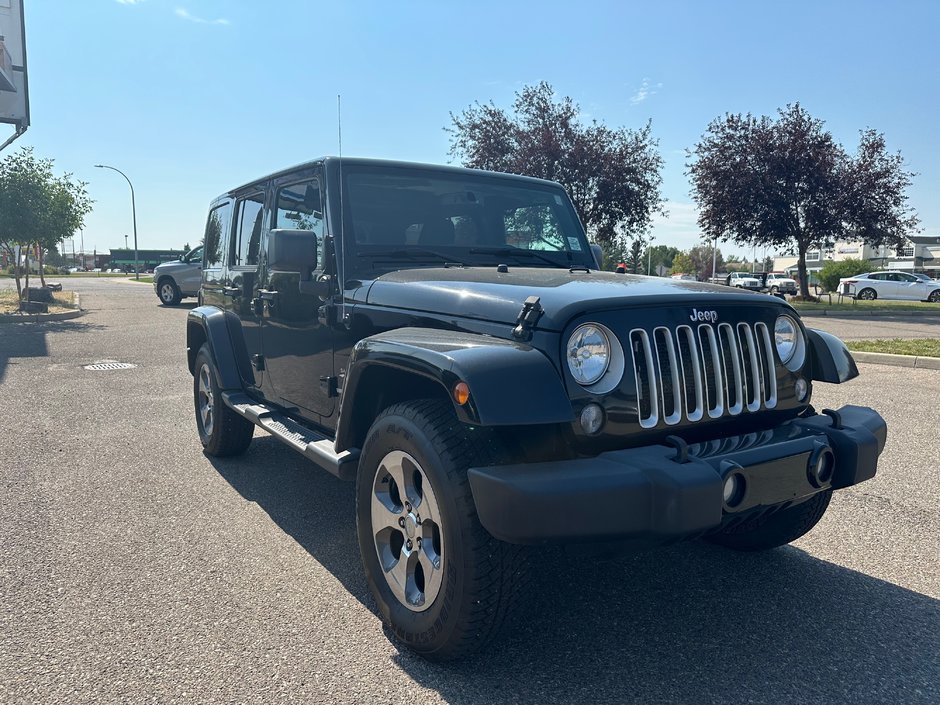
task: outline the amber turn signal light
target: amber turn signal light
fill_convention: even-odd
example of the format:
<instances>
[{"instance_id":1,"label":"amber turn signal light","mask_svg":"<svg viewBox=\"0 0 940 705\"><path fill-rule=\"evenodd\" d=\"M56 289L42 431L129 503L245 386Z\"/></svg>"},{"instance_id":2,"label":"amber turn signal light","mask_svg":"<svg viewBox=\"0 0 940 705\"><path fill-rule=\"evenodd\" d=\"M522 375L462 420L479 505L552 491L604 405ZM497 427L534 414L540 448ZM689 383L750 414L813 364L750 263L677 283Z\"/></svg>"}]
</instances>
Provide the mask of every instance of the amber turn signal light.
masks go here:
<instances>
[{"instance_id":1,"label":"amber turn signal light","mask_svg":"<svg viewBox=\"0 0 940 705\"><path fill-rule=\"evenodd\" d=\"M469 386L464 382L462 381L455 384L453 388L453 397L459 406L465 405L469 400L470 395Z\"/></svg>"}]
</instances>

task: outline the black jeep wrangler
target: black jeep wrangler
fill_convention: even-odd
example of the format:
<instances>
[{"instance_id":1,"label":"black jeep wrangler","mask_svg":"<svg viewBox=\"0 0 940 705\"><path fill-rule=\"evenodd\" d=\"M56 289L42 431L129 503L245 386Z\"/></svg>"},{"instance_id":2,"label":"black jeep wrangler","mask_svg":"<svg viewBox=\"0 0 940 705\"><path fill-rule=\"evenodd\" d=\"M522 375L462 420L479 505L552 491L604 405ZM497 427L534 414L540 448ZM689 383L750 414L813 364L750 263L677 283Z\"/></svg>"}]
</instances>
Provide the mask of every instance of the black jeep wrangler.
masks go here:
<instances>
[{"instance_id":1,"label":"black jeep wrangler","mask_svg":"<svg viewBox=\"0 0 940 705\"><path fill-rule=\"evenodd\" d=\"M201 305L187 316L187 341L199 436L208 455L223 456L245 452L256 424L343 480L355 480L358 536L364 570L382 618L409 647L431 659L456 658L480 646L501 624L524 572L525 544L599 542L651 545L698 537L739 550L763 550L795 540L820 521L833 491L873 478L886 435L885 421L871 409L850 406L818 414L810 404L813 382L841 383L858 375L853 359L838 338L804 327L795 311L782 300L710 284L599 272L598 261L564 189L554 182L474 170L357 159L326 158L270 175L224 194L212 203L206 230Z\"/></svg>"}]
</instances>

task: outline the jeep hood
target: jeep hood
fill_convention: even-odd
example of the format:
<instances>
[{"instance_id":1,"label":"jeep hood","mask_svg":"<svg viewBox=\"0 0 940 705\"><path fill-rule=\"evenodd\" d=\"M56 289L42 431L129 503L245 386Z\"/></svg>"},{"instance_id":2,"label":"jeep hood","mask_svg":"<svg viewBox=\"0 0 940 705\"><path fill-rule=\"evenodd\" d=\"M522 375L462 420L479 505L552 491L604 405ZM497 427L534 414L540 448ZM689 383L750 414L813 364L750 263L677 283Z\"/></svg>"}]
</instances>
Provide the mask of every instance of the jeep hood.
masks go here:
<instances>
[{"instance_id":1,"label":"jeep hood","mask_svg":"<svg viewBox=\"0 0 940 705\"><path fill-rule=\"evenodd\" d=\"M363 283L349 298L371 305L440 315L477 319L514 325L527 297L538 296L544 312L537 325L538 329L561 331L574 316L588 312L640 306L726 304L780 306L779 299L725 286L655 277L569 269L510 267L507 273L498 272L495 267L418 268L396 271Z\"/></svg>"}]
</instances>

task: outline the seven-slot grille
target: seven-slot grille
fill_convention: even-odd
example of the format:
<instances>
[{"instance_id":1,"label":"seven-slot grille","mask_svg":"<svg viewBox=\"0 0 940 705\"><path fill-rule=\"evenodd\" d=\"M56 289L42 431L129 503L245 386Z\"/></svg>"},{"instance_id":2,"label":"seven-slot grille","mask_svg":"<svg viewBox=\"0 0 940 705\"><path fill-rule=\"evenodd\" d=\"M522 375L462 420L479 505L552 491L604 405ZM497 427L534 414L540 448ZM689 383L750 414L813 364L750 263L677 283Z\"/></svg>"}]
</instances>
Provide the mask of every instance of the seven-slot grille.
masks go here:
<instances>
[{"instance_id":1,"label":"seven-slot grille","mask_svg":"<svg viewBox=\"0 0 940 705\"><path fill-rule=\"evenodd\" d=\"M642 329L631 330L629 338L637 389L639 420L642 428L653 428L662 421L667 425L679 424L683 419L694 422L707 418L739 415L745 410L752 412L764 408L775 408L777 401L777 392L773 345L768 327L760 322L752 326L748 323L681 325L675 328L657 327L650 332Z\"/></svg>"}]
</instances>

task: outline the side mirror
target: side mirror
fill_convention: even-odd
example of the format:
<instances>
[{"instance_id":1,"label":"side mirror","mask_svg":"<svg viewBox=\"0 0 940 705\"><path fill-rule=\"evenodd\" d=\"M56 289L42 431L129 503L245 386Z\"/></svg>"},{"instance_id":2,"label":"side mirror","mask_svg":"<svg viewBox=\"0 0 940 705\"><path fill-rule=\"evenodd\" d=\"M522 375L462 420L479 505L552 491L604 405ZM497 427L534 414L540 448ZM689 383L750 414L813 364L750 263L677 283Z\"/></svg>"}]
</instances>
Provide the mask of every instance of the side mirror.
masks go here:
<instances>
[{"instance_id":1,"label":"side mirror","mask_svg":"<svg viewBox=\"0 0 940 705\"><path fill-rule=\"evenodd\" d=\"M602 247L598 244L591 243L590 247L592 252L598 269L602 269L603 259L603 252Z\"/></svg>"},{"instance_id":2,"label":"side mirror","mask_svg":"<svg viewBox=\"0 0 940 705\"><path fill-rule=\"evenodd\" d=\"M309 281L312 272L317 266L317 250L318 244L316 232L307 230L275 229L270 231L267 243L267 269L272 272L297 272L301 274L301 279Z\"/></svg>"},{"instance_id":3,"label":"side mirror","mask_svg":"<svg viewBox=\"0 0 940 705\"><path fill-rule=\"evenodd\" d=\"M300 273L299 290L304 294L327 295L330 283L312 280L312 272L317 269L318 233L310 230L274 229L269 232L267 243L266 260L268 271L284 273Z\"/></svg>"}]
</instances>

